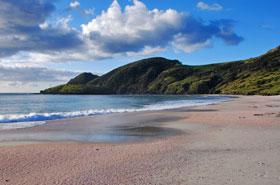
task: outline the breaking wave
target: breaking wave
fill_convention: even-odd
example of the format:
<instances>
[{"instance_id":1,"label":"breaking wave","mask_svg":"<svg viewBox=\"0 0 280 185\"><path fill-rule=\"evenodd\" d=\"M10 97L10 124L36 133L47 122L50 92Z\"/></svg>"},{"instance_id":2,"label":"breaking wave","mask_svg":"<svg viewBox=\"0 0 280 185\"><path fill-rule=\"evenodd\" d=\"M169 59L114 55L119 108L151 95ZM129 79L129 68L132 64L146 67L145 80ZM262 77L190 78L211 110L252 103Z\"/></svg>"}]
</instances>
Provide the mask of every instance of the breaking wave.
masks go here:
<instances>
[{"instance_id":1,"label":"breaking wave","mask_svg":"<svg viewBox=\"0 0 280 185\"><path fill-rule=\"evenodd\" d=\"M204 105L214 104L226 101L229 99L225 98L224 99L204 100L193 100L167 101L150 105L146 105L140 108L119 109L93 109L81 111L67 112L42 113L17 114L12 114L0 115L0 124L1 122L0 129L17 128L31 127L33 126L40 125L46 123L43 121L64 119L81 117L98 115L116 113L123 113L134 112L149 111L164 110L180 108L185 107L199 106Z\"/></svg>"}]
</instances>

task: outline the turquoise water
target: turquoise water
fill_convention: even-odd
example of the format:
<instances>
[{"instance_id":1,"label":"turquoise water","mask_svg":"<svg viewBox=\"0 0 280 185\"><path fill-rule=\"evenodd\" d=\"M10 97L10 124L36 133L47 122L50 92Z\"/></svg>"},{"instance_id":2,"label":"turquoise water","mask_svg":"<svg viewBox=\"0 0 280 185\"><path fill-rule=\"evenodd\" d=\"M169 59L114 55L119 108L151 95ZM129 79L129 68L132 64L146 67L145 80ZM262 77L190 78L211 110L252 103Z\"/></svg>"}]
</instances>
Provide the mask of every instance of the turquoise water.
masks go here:
<instances>
[{"instance_id":1,"label":"turquoise water","mask_svg":"<svg viewBox=\"0 0 280 185\"><path fill-rule=\"evenodd\" d=\"M162 95L158 96L144 95L101 95L51 95L29 94L0 94L0 126L6 124L10 125L27 123L31 124L42 123L42 121L87 116L92 116L100 114L104 114L128 112L146 111L170 109L178 108L188 106L203 105L217 103L224 101L227 101L231 98L227 96L168 96Z\"/></svg>"}]
</instances>

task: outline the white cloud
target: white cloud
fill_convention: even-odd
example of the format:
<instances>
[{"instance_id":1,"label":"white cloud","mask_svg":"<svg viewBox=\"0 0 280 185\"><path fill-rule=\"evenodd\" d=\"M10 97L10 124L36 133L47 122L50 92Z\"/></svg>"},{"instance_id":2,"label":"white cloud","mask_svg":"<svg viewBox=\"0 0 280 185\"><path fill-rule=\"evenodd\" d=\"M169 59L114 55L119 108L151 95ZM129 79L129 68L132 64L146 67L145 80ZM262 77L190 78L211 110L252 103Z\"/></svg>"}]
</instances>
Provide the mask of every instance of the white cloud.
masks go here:
<instances>
[{"instance_id":1,"label":"white cloud","mask_svg":"<svg viewBox=\"0 0 280 185\"><path fill-rule=\"evenodd\" d=\"M95 10L93 9L95 8L87 8L89 9L84 9L83 12L85 15L90 15L90 16L94 15Z\"/></svg>"},{"instance_id":2,"label":"white cloud","mask_svg":"<svg viewBox=\"0 0 280 185\"><path fill-rule=\"evenodd\" d=\"M97 32L104 36L112 37L113 36L118 36L122 35L137 39L137 37L141 37L141 32L153 32L160 29L175 29L180 27L183 20L182 19L184 15L175 11L176 10L169 9L165 11L161 11L157 9L151 10L153 11L148 10L146 6L141 2L137 0L133 0L134 4L130 6L126 6L124 12L122 12L121 8L117 1L115 0L111 5L107 11L102 12L102 14L97 17L87 24L82 24L83 33L88 35L93 32Z\"/></svg>"},{"instance_id":3,"label":"white cloud","mask_svg":"<svg viewBox=\"0 0 280 185\"><path fill-rule=\"evenodd\" d=\"M0 92L38 92L43 89L65 83L78 74L78 73L70 71L58 70L42 67L32 67L23 65L0 65Z\"/></svg>"},{"instance_id":4,"label":"white cloud","mask_svg":"<svg viewBox=\"0 0 280 185\"><path fill-rule=\"evenodd\" d=\"M201 1L197 3L197 8L203 10L214 11L218 11L223 10L223 6L217 3L212 4L208 4L204 2Z\"/></svg>"},{"instance_id":5,"label":"white cloud","mask_svg":"<svg viewBox=\"0 0 280 185\"><path fill-rule=\"evenodd\" d=\"M205 42L200 42L193 44L189 44L189 43L191 39L187 35L179 34L177 35L176 35L172 43L175 48L179 50L184 51L186 53L191 53L201 48L204 48L210 46L210 39L203 41Z\"/></svg>"},{"instance_id":6,"label":"white cloud","mask_svg":"<svg viewBox=\"0 0 280 185\"><path fill-rule=\"evenodd\" d=\"M99 15L86 24L81 25L83 34L87 41L88 45L92 45L94 53L103 54L103 56L111 56L123 54L126 55L139 53L140 54L147 53L147 47L152 51L161 51L165 48L171 45L176 49L189 53L204 47L208 47L213 37L223 38L226 43L230 43L225 39L236 39L236 45L243 39L232 32L228 32L230 36L227 38L222 36L221 32L228 27L232 28L232 21L229 25L229 20L223 20L219 21L219 24L214 23L206 24L196 19L189 14L176 11L172 9L164 10L152 9L154 10L149 10L144 3L138 0L133 0L133 5L127 5L123 11L117 0L114 0L110 7ZM201 7L213 10L217 10L223 8L217 4L210 5L200 2L199 4ZM227 25L226 26L222 25L224 21Z\"/></svg>"},{"instance_id":7,"label":"white cloud","mask_svg":"<svg viewBox=\"0 0 280 185\"><path fill-rule=\"evenodd\" d=\"M59 17L54 24L55 24L54 27L59 28L59 29L64 31L67 32L72 30L74 29L70 27L69 24L72 20L73 19L71 15L69 15L65 17Z\"/></svg>"},{"instance_id":8,"label":"white cloud","mask_svg":"<svg viewBox=\"0 0 280 185\"><path fill-rule=\"evenodd\" d=\"M23 16L27 12L22 12L13 19L14 25L0 33L0 55L1 59L0 63L5 63L9 62L16 63L27 63L38 64L48 62L89 61L122 56L148 55L164 51L168 47L188 53L192 52L201 48L208 47L214 37L222 39L226 44L235 45L242 41L242 37L238 36L234 31L234 22L230 20L222 20L206 22L195 18L189 14L171 9L164 10L154 9L148 9L146 5L138 0L133 0L131 4L126 6L122 9L117 0L114 0L108 9L103 11L87 23L81 25L81 31L70 26L71 16L59 18L55 23L46 22L48 16L54 9L53 4L39 4L43 7L48 5L50 8L44 13L40 8L34 13L34 17L29 17L27 21ZM0 13L0 25L8 19L7 13L13 13L0 6L0 10L4 10L7 12L5 15ZM28 0L26 0L19 4L18 10L22 6L26 6ZM0 4L12 6L11 4L0 0ZM39 0L34 0L37 2L42 2ZM13 30L15 27L20 29ZM36 16L38 13L41 17Z\"/></svg>"},{"instance_id":9,"label":"white cloud","mask_svg":"<svg viewBox=\"0 0 280 185\"><path fill-rule=\"evenodd\" d=\"M80 3L76 0L73 1L68 5L72 8L76 8L80 7Z\"/></svg>"},{"instance_id":10,"label":"white cloud","mask_svg":"<svg viewBox=\"0 0 280 185\"><path fill-rule=\"evenodd\" d=\"M49 26L47 22L42 22L44 23L39 24L39 27L43 30L47 29Z\"/></svg>"},{"instance_id":11,"label":"white cloud","mask_svg":"<svg viewBox=\"0 0 280 185\"><path fill-rule=\"evenodd\" d=\"M75 48L75 49L79 46L83 45L78 33L71 28L69 29L60 29L63 28L53 25L48 25L47 20L50 15L54 12L55 8L53 1L37 0L23 0L19 1L9 0L0 0L0 58L8 56L16 55L20 52L24 51L31 52L42 52L63 51Z\"/></svg>"},{"instance_id":12,"label":"white cloud","mask_svg":"<svg viewBox=\"0 0 280 185\"><path fill-rule=\"evenodd\" d=\"M142 53L147 47L156 48L167 44L172 38L174 33L181 29L186 14L180 13L171 9L164 11L156 9L152 10L148 10L145 4L137 0L132 1L134 4L130 6L126 6L124 11L122 12L121 8L117 1L115 0L111 5L108 10L103 12L87 24L82 24L83 35L89 39L90 43L98 53L103 53L109 56L116 54L131 52L138 52Z\"/></svg>"},{"instance_id":13,"label":"white cloud","mask_svg":"<svg viewBox=\"0 0 280 185\"><path fill-rule=\"evenodd\" d=\"M31 83L35 84L39 82L65 82L76 75L78 74L75 72L67 71L57 70L41 67L33 67L13 66L8 66L0 65L0 81L3 82L10 82L27 83Z\"/></svg>"}]
</instances>

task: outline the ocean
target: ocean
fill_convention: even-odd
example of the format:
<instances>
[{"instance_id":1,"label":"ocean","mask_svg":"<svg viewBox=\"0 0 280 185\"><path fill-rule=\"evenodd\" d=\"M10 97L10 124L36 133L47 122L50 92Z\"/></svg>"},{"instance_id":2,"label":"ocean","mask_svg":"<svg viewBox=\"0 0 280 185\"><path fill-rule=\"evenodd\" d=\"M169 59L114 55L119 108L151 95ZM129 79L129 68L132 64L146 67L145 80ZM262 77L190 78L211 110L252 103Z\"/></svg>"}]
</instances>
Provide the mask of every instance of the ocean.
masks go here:
<instances>
[{"instance_id":1,"label":"ocean","mask_svg":"<svg viewBox=\"0 0 280 185\"><path fill-rule=\"evenodd\" d=\"M230 100L232 98L228 96L190 96L188 95L184 96L162 95L52 95L30 94L0 94L0 129L23 128L43 124L48 120L54 120L87 116L93 116L103 114L131 112L148 111L161 110L192 106L213 104Z\"/></svg>"}]
</instances>

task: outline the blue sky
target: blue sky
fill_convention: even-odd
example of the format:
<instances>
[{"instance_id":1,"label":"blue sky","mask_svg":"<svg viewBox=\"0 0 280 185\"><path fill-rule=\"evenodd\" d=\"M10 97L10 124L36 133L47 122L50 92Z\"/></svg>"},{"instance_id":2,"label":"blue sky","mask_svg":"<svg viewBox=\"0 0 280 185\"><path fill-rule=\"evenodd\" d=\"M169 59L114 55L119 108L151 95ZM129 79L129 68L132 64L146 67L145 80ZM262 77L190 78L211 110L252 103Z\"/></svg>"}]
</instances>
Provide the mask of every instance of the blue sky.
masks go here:
<instances>
[{"instance_id":1,"label":"blue sky","mask_svg":"<svg viewBox=\"0 0 280 185\"><path fill-rule=\"evenodd\" d=\"M190 65L198 65L244 59L257 56L280 44L280 15L279 10L280 2L276 0L205 0L201 1L197 0L120 0L116 1L108 0L52 0L47 1L41 0L23 0L19 3L15 0L0 0L0 55L0 92L37 92L41 89L66 82L70 78L81 72L87 71L99 74L103 74L117 67L139 59L158 56L174 59L179 59L182 63Z\"/></svg>"}]
</instances>

